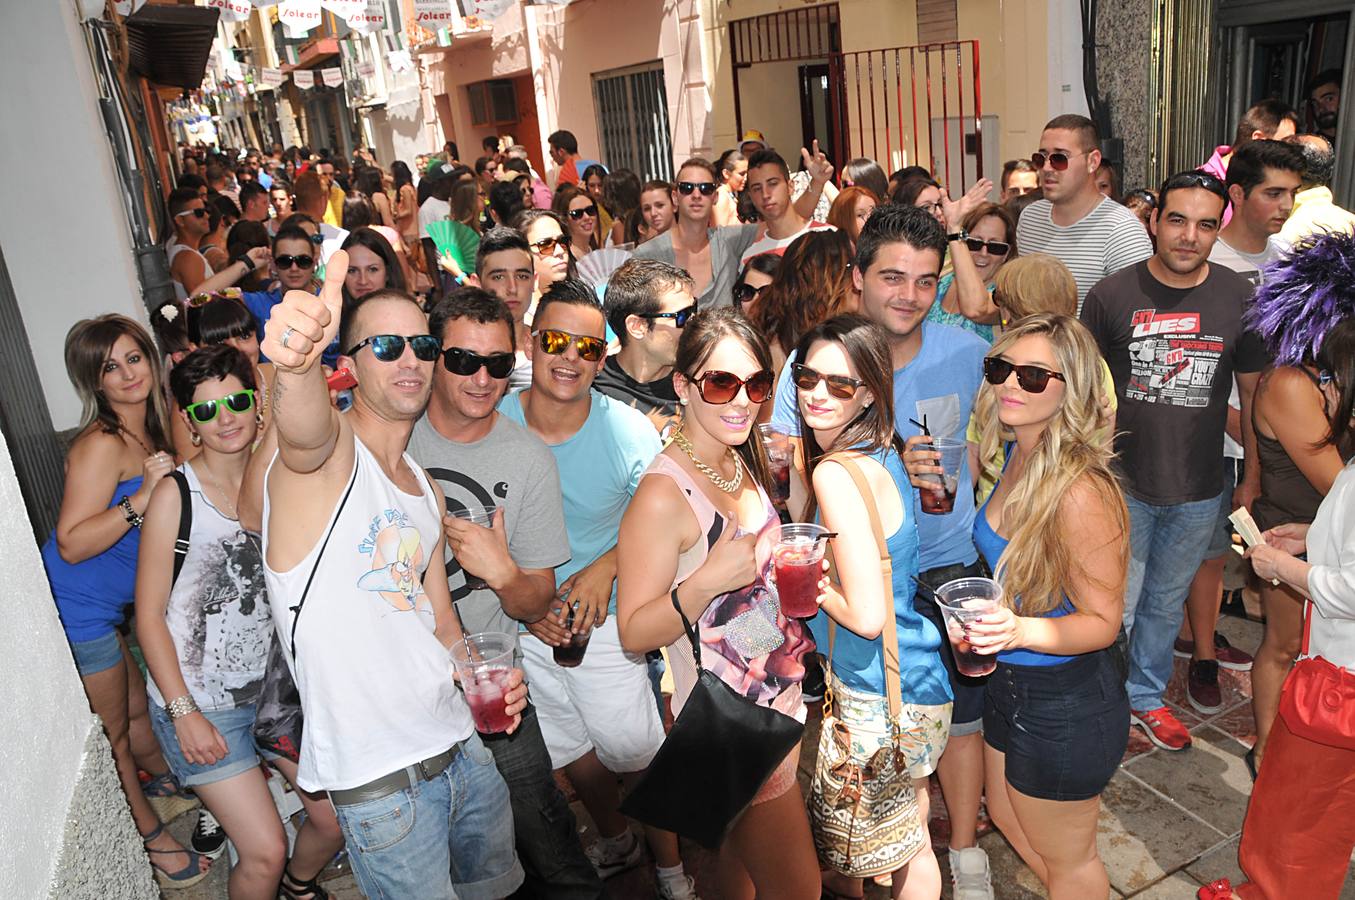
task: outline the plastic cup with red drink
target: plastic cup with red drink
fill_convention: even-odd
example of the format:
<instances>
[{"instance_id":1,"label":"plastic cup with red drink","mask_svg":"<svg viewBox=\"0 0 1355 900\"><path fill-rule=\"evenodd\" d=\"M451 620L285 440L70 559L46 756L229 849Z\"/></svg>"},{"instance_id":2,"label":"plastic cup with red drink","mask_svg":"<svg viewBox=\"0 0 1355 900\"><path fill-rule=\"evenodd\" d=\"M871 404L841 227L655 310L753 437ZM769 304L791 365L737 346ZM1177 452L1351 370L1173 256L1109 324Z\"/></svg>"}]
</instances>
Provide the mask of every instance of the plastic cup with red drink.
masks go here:
<instances>
[{"instance_id":1,"label":"plastic cup with red drink","mask_svg":"<svg viewBox=\"0 0 1355 900\"><path fill-rule=\"evenodd\" d=\"M778 532L773 538L772 559L775 582L782 613L789 618L810 618L818 613L818 584L823 576L821 564L830 534L826 528L812 523L794 523L777 526Z\"/></svg>"},{"instance_id":2,"label":"plastic cup with red drink","mask_svg":"<svg viewBox=\"0 0 1355 900\"><path fill-rule=\"evenodd\" d=\"M507 712L508 681L513 668L515 644L511 636L501 633L489 632L464 635L462 640L452 646L450 652L454 669L470 708L477 732L488 734L507 732L512 723L512 718Z\"/></svg>"},{"instance_id":3,"label":"plastic cup with red drink","mask_svg":"<svg viewBox=\"0 0 1355 900\"><path fill-rule=\"evenodd\" d=\"M553 657L556 664L562 667L572 668L580 665L583 660L591 635L591 627L577 634L573 630L575 620L576 607L571 604L563 626L569 634L566 643L553 647Z\"/></svg>"},{"instance_id":4,"label":"plastic cup with red drink","mask_svg":"<svg viewBox=\"0 0 1355 900\"><path fill-rule=\"evenodd\" d=\"M922 512L930 514L947 514L952 511L958 487L960 469L968 447L965 441L949 439L933 439L930 448L939 453L940 459L934 463L943 469L943 473L928 473L918 477L934 486L920 488L919 496Z\"/></svg>"},{"instance_id":5,"label":"plastic cup with red drink","mask_svg":"<svg viewBox=\"0 0 1355 900\"><path fill-rule=\"evenodd\" d=\"M758 426L765 452L767 457L772 478L772 500L779 504L785 504L790 498L790 471L794 453L789 434L772 424L765 423Z\"/></svg>"},{"instance_id":6,"label":"plastic cup with red drink","mask_svg":"<svg viewBox=\"0 0 1355 900\"><path fill-rule=\"evenodd\" d=\"M967 637L967 626L980 616L998 609L1002 602L1003 592L1001 585L989 578L976 577L959 579L945 583L935 591L936 601L943 614L957 669L963 676L984 676L994 671L997 661L995 654L981 654L974 651Z\"/></svg>"}]
</instances>

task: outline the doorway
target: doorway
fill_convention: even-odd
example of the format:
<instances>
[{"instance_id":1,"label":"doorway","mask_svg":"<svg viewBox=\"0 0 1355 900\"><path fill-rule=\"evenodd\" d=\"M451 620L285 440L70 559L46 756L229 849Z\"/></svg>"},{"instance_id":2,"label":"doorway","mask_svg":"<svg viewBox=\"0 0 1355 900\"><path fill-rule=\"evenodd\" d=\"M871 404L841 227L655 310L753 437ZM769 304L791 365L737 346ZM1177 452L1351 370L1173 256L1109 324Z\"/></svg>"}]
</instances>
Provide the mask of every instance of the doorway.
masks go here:
<instances>
[{"instance_id":1,"label":"doorway","mask_svg":"<svg viewBox=\"0 0 1355 900\"><path fill-rule=\"evenodd\" d=\"M826 63L801 65L798 70L800 116L801 120L801 147L810 148L816 139L825 152L841 146L839 142L838 116L834 114L834 106L831 94L834 81L830 75L830 66ZM838 83L839 93L842 86Z\"/></svg>"}]
</instances>

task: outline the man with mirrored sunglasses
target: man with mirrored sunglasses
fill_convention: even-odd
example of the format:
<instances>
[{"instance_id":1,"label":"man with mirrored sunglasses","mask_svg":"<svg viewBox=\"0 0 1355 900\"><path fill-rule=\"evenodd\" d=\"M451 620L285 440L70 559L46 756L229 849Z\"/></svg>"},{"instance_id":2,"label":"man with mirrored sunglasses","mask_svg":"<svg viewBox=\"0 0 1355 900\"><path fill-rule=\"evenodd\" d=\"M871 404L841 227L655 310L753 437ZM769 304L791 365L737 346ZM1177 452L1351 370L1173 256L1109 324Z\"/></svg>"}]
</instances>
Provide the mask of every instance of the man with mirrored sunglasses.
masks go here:
<instances>
[{"instance_id":1,"label":"man with mirrored sunglasses","mask_svg":"<svg viewBox=\"0 0 1355 900\"><path fill-rule=\"evenodd\" d=\"M662 743L664 734L643 659L623 652L615 623L615 548L620 520L645 470L662 445L646 416L590 388L605 359L605 320L592 286L576 278L554 283L538 301L529 351L534 372L530 389L508 395L500 405L501 414L521 423L549 445L559 469L572 560L555 571L558 584L550 616L527 626L531 634L522 638L524 662L552 765L568 777L598 828L599 838L586 852L604 879L637 864L643 859L643 845L619 811L618 775L627 786L637 782ZM660 898L694 898L673 833L645 829L658 869ZM587 641L582 660L571 668L555 663L554 647Z\"/></svg>"},{"instance_id":2,"label":"man with mirrored sunglasses","mask_svg":"<svg viewBox=\"0 0 1355 900\"><path fill-rule=\"evenodd\" d=\"M1099 130L1089 118L1068 113L1050 120L1042 132L1039 149L1030 157L1039 172L1043 197L1023 209L1018 222L1017 242L1023 254L1044 253L1059 259L1072 273L1078 289L1079 309L1090 288L1104 277L1153 256L1152 244L1138 219L1127 208L1100 193L1094 177L1102 161Z\"/></svg>"},{"instance_id":3,"label":"man with mirrored sunglasses","mask_svg":"<svg viewBox=\"0 0 1355 900\"><path fill-rule=\"evenodd\" d=\"M517 643L522 624L536 623L549 613L556 591L555 569L571 560L556 460L541 439L496 410L507 388L515 350L515 319L503 302L481 288L471 286L451 292L430 313L429 332L437 338L442 360L434 368L428 409L410 434L410 454L429 471L446 497L449 516L443 522L448 541L447 582L455 608L467 633L505 633ZM529 704L523 713L522 726L511 735L484 739L510 791L517 847L525 872L528 896L569 900L600 897L602 884L579 844L574 818L554 779L550 758L535 708ZM487 507L495 510L489 527L473 524L457 515ZM520 645L514 659L523 659Z\"/></svg>"},{"instance_id":4,"label":"man with mirrored sunglasses","mask_svg":"<svg viewBox=\"0 0 1355 900\"><path fill-rule=\"evenodd\" d=\"M448 590L442 545L444 500L429 476L405 453L410 431L427 403L434 363L427 359L427 318L412 297L400 291L376 290L345 311L342 293L348 254L337 251L320 296L292 290L272 312L263 346L277 368L271 401L278 451L264 460L263 551L270 607L283 653L295 678L305 722L297 782L308 791L328 791L353 860L354 873L365 895L437 900L451 896L492 900L513 894L524 875L515 852L509 792L477 732L466 700L448 672L448 649L464 637ZM351 410L340 416L331 405L319 351L338 337L354 353L342 359L358 378ZM506 710L516 730L527 701L520 670L509 673ZM371 338L390 333L400 341Z\"/></svg>"},{"instance_id":5,"label":"man with mirrored sunglasses","mask_svg":"<svg viewBox=\"0 0 1355 900\"><path fill-rule=\"evenodd\" d=\"M1242 442L1247 460L1257 459L1251 408L1253 393L1268 358L1258 338L1243 328L1242 315L1253 289L1246 277L1208 260L1220 229L1228 195L1222 182L1207 173L1194 171L1175 174L1163 184L1151 226L1158 242L1155 256L1098 282L1088 295L1081 314L1111 370L1117 395L1116 463L1130 516L1130 554L1123 620L1129 639L1127 688L1133 721L1157 747L1176 752L1191 746L1191 735L1163 698L1173 671L1173 647L1181 627L1189 588L1216 535L1221 504L1247 506L1259 491L1259 467L1247 466L1235 491L1225 491L1220 463L1230 391L1235 378L1240 401ZM1217 685L1217 662L1199 659L1192 668L1194 677ZM1194 706L1209 692L1197 687L1187 693Z\"/></svg>"},{"instance_id":6,"label":"man with mirrored sunglasses","mask_svg":"<svg viewBox=\"0 0 1355 900\"><path fill-rule=\"evenodd\" d=\"M680 405L671 379L677 348L687 317L699 308L693 297L693 280L683 269L664 261L636 257L627 261L610 276L604 300L604 309L608 323L619 338L620 352L607 358L603 368L594 381L594 389L645 413L658 431L665 437L680 417Z\"/></svg>"}]
</instances>

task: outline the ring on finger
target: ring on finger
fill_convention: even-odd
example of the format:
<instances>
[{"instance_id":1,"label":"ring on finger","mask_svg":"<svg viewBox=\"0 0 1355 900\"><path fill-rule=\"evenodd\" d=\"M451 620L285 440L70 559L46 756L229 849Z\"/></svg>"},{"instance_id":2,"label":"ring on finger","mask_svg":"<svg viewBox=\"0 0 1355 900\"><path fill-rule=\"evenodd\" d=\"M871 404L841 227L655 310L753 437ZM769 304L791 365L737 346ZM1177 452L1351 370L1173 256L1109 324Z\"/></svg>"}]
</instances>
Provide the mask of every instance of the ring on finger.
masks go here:
<instances>
[{"instance_id":1,"label":"ring on finger","mask_svg":"<svg viewBox=\"0 0 1355 900\"><path fill-rule=\"evenodd\" d=\"M282 347L286 349L292 349L287 345L290 338L296 331L294 327L288 326L281 335L279 342Z\"/></svg>"}]
</instances>

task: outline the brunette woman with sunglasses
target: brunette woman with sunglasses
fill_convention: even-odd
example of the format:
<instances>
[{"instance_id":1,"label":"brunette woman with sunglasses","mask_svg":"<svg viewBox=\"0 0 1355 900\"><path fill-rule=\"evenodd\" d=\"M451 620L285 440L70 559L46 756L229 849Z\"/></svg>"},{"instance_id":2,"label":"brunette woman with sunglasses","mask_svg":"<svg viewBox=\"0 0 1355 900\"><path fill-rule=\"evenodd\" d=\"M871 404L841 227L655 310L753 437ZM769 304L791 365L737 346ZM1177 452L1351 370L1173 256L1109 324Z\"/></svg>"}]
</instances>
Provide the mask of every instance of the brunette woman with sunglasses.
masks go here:
<instances>
[{"instance_id":1,"label":"brunette woman with sunglasses","mask_svg":"<svg viewBox=\"0 0 1355 900\"><path fill-rule=\"evenodd\" d=\"M983 202L963 217L959 231L948 235L948 251L954 271L943 276L938 284L937 296L928 314L928 320L967 329L991 344L994 337L993 325L1001 318L992 299L995 278L1004 265L1017 257L1016 220L1007 210L997 204Z\"/></svg>"},{"instance_id":2,"label":"brunette woman with sunglasses","mask_svg":"<svg viewBox=\"0 0 1355 900\"><path fill-rule=\"evenodd\" d=\"M894 788L917 813L911 842L900 840L893 849L880 848L882 858L903 861L890 870L894 896L938 897L941 889L940 871L927 834L929 780L949 739L953 693L940 655L942 632L912 603L919 567L916 494L902 461L904 446L894 427L893 375L888 344L881 329L862 317L847 315L833 318L809 330L798 343L793 373L807 478L813 489L805 506L798 481L793 484L792 506L838 535L832 542L840 589L827 586L819 599L822 613L809 622L821 653L832 647L830 685L834 713L850 729L853 761L865 767L881 749L896 747L903 752L908 771L894 781ZM881 634L896 636L901 708L897 721L890 718ZM825 877L825 896L860 897L861 880L830 872ZM892 565L892 582L882 584L879 553L872 523L872 506L879 522ZM864 495L847 468L847 456L864 475L870 491ZM869 829L877 823L861 821L861 828ZM884 629L890 615L896 626Z\"/></svg>"},{"instance_id":3,"label":"brunette woman with sunglasses","mask_svg":"<svg viewBox=\"0 0 1355 900\"><path fill-rule=\"evenodd\" d=\"M986 797L991 818L1055 900L1109 897L1110 887L1096 844L1100 794L1117 769L1127 745L1129 718L1122 654L1113 646L1121 628L1129 552L1129 521L1124 499L1110 465L1111 451L1101 433L1106 423L1097 345L1082 324L1067 316L1042 313L1016 322L995 344L986 358L976 409L982 427L979 458L990 466L994 449L1005 446L996 488L974 518L973 539L1003 588L1002 606L972 621L964 632L975 653L997 656L997 665L986 686L984 720Z\"/></svg>"},{"instance_id":4,"label":"brunette woman with sunglasses","mask_svg":"<svg viewBox=\"0 0 1355 900\"><path fill-rule=\"evenodd\" d=\"M725 308L699 312L685 324L672 377L684 411L681 428L646 472L622 521L618 545L617 621L624 649L641 654L668 645L674 680L673 713L678 715L696 683L697 670L678 610L701 630L701 666L747 699L801 721L806 717L801 688L804 654L813 646L802 623L784 618L762 589L769 561L755 554L756 535L780 522L768 494L770 475L755 422L760 405L772 398L771 354L764 340L740 313ZM798 743L769 777L727 836L720 852L721 897L748 900L755 895L786 900L808 900L820 896L818 866L795 773L799 755Z\"/></svg>"},{"instance_id":5,"label":"brunette woman with sunglasses","mask_svg":"<svg viewBox=\"0 0 1355 900\"><path fill-rule=\"evenodd\" d=\"M576 261L601 247L598 202L587 192L574 185L566 184L557 189L552 202L552 210L566 223L571 255Z\"/></svg>"},{"instance_id":6,"label":"brunette woman with sunglasses","mask_svg":"<svg viewBox=\"0 0 1355 900\"><path fill-rule=\"evenodd\" d=\"M570 249L568 230L564 219L552 210L528 209L519 214L512 224L526 237L532 254L536 276L532 303L532 307L550 285L575 275L575 261Z\"/></svg>"},{"instance_id":7,"label":"brunette woman with sunglasses","mask_svg":"<svg viewBox=\"0 0 1355 900\"><path fill-rule=\"evenodd\" d=\"M65 338L66 370L84 406L83 427L71 446L66 463L65 491L56 528L41 553L64 630L92 710L102 721L134 822L143 840L159 884L167 888L186 887L204 878L210 861L179 844L161 825L196 805L180 789L155 742L147 712L145 683L118 630L133 599L141 528L156 486L174 467L159 358L149 335L136 322L115 314L77 322ZM153 776L143 789L138 768Z\"/></svg>"},{"instance_id":8,"label":"brunette woman with sunglasses","mask_svg":"<svg viewBox=\"0 0 1355 900\"><path fill-rule=\"evenodd\" d=\"M266 594L259 546L238 521L236 510L249 453L261 426L253 365L245 355L225 343L196 349L171 372L171 390L201 454L177 469L177 480L162 481L153 493L139 550L136 587L137 635L151 675L148 685L152 726L172 771L182 784L190 786L221 825L240 857L230 870L229 891L232 898L274 898L281 888L286 898L327 896L311 881L343 843L332 808L323 797L302 795L309 815L297 837L291 868L285 868L287 844L251 733L273 630ZM191 514L186 551L179 552L184 489ZM279 769L294 781L296 764L287 760Z\"/></svg>"}]
</instances>

